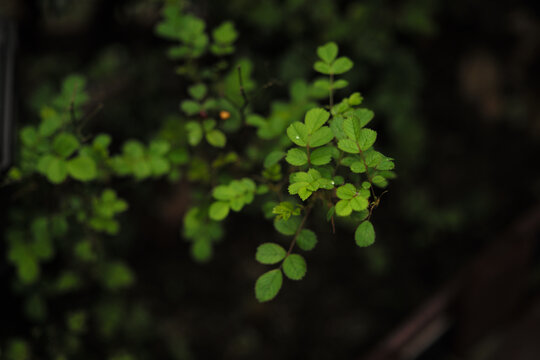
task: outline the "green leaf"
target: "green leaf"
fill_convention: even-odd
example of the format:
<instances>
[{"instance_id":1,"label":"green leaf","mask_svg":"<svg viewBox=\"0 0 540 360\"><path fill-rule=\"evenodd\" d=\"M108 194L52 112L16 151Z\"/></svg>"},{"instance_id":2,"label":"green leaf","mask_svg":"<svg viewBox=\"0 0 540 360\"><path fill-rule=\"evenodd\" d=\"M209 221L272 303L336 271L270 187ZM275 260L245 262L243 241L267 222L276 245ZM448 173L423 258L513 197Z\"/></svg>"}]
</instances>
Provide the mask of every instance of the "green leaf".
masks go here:
<instances>
[{"instance_id":1,"label":"green leaf","mask_svg":"<svg viewBox=\"0 0 540 360\"><path fill-rule=\"evenodd\" d=\"M123 152L131 157L135 158L139 158L144 156L144 152L145 152L143 144L138 141L134 140L128 140L123 146Z\"/></svg>"},{"instance_id":2,"label":"green leaf","mask_svg":"<svg viewBox=\"0 0 540 360\"><path fill-rule=\"evenodd\" d=\"M191 96L193 98L196 100L202 100L206 94L207 93L207 89L206 85L202 83L198 83L188 88L188 92Z\"/></svg>"},{"instance_id":3,"label":"green leaf","mask_svg":"<svg viewBox=\"0 0 540 360\"><path fill-rule=\"evenodd\" d=\"M40 164L40 168L45 166L45 173L48 179L51 183L58 184L64 181L67 176L68 169L65 161L55 156L51 156L46 159L42 157L42 161L46 161L46 165Z\"/></svg>"},{"instance_id":4,"label":"green leaf","mask_svg":"<svg viewBox=\"0 0 540 360\"><path fill-rule=\"evenodd\" d=\"M73 104L75 110L81 106L88 100L88 96L85 91L85 86L86 82L85 78L81 76L76 74L72 74L64 79L62 86L62 94L54 100L55 105L61 108L65 109L72 104Z\"/></svg>"},{"instance_id":5,"label":"green leaf","mask_svg":"<svg viewBox=\"0 0 540 360\"><path fill-rule=\"evenodd\" d=\"M65 158L69 157L75 151L79 148L80 144L77 138L72 134L63 132L57 135L54 139L53 144L53 148L56 153L62 157Z\"/></svg>"},{"instance_id":6,"label":"green leaf","mask_svg":"<svg viewBox=\"0 0 540 360\"><path fill-rule=\"evenodd\" d=\"M74 255L79 259L86 262L92 262L97 260L98 258L94 250L93 243L89 240L82 240L75 244L73 251Z\"/></svg>"},{"instance_id":7,"label":"green leaf","mask_svg":"<svg viewBox=\"0 0 540 360\"><path fill-rule=\"evenodd\" d=\"M359 150L357 145L356 142L350 139L342 139L338 141L338 148L348 153L352 153L355 154L359 153Z\"/></svg>"},{"instance_id":8,"label":"green leaf","mask_svg":"<svg viewBox=\"0 0 540 360\"><path fill-rule=\"evenodd\" d=\"M264 243L257 248L256 255L256 260L261 263L269 265L278 263L284 259L287 253L285 249L281 246L277 244L273 243Z\"/></svg>"},{"instance_id":9,"label":"green leaf","mask_svg":"<svg viewBox=\"0 0 540 360\"><path fill-rule=\"evenodd\" d=\"M362 247L366 247L372 245L375 240L375 232L372 223L368 221L363 221L357 228L355 232L355 240L358 246Z\"/></svg>"},{"instance_id":10,"label":"green leaf","mask_svg":"<svg viewBox=\"0 0 540 360\"><path fill-rule=\"evenodd\" d=\"M325 126L323 126L312 134L309 140L309 144L312 148L321 146L326 144L333 140L334 136L333 132L332 131L329 127Z\"/></svg>"},{"instance_id":11,"label":"green leaf","mask_svg":"<svg viewBox=\"0 0 540 360\"><path fill-rule=\"evenodd\" d=\"M95 179L97 175L97 170L95 161L91 157L80 155L72 159L67 162L67 170L70 176L78 180L83 181L89 181Z\"/></svg>"},{"instance_id":12,"label":"green leaf","mask_svg":"<svg viewBox=\"0 0 540 360\"><path fill-rule=\"evenodd\" d=\"M209 132L216 127L216 120L210 118L208 119L203 120L202 125L204 132Z\"/></svg>"},{"instance_id":13,"label":"green leaf","mask_svg":"<svg viewBox=\"0 0 540 360\"><path fill-rule=\"evenodd\" d=\"M213 38L217 43L226 44L230 44L234 42L237 38L238 34L234 27L233 23L227 20L214 30L212 34Z\"/></svg>"},{"instance_id":14,"label":"green leaf","mask_svg":"<svg viewBox=\"0 0 540 360\"><path fill-rule=\"evenodd\" d=\"M343 122L343 129L348 138L358 143L359 137L360 139L362 127L359 120L357 118L353 117L347 117Z\"/></svg>"},{"instance_id":15,"label":"green leaf","mask_svg":"<svg viewBox=\"0 0 540 360\"><path fill-rule=\"evenodd\" d=\"M345 181L343 177L339 175L338 175L333 178L333 180L335 185L338 186L344 184L344 180Z\"/></svg>"},{"instance_id":16,"label":"green leaf","mask_svg":"<svg viewBox=\"0 0 540 360\"><path fill-rule=\"evenodd\" d=\"M304 202L312 193L320 188L328 189L332 189L334 186L331 179L322 178L321 174L317 170L313 169L309 169L308 172L298 172L290 174L290 184L288 188L290 194L293 195L298 194Z\"/></svg>"},{"instance_id":17,"label":"green leaf","mask_svg":"<svg viewBox=\"0 0 540 360\"><path fill-rule=\"evenodd\" d=\"M183 100L180 106L182 111L184 111L188 116L192 116L200 112L201 109L200 104L195 101L191 100L185 100L184 102Z\"/></svg>"},{"instance_id":18,"label":"green leaf","mask_svg":"<svg viewBox=\"0 0 540 360\"><path fill-rule=\"evenodd\" d=\"M255 285L255 296L259 302L263 302L268 301L274 298L278 293L282 285L283 279L282 273L280 269L275 269L265 273L258 278Z\"/></svg>"},{"instance_id":19,"label":"green leaf","mask_svg":"<svg viewBox=\"0 0 540 360\"><path fill-rule=\"evenodd\" d=\"M315 108L308 111L305 116L305 120L304 120L308 134L312 134L327 122L329 118L330 114L326 110L319 108Z\"/></svg>"},{"instance_id":20,"label":"green leaf","mask_svg":"<svg viewBox=\"0 0 540 360\"><path fill-rule=\"evenodd\" d=\"M162 156L166 154L170 149L170 147L171 147L169 142L165 140L154 140L150 142L148 150L149 154L155 155L158 156Z\"/></svg>"},{"instance_id":21,"label":"green leaf","mask_svg":"<svg viewBox=\"0 0 540 360\"><path fill-rule=\"evenodd\" d=\"M6 360L28 360L32 359L31 349L29 344L24 340L17 338L12 338L5 343L2 354Z\"/></svg>"},{"instance_id":22,"label":"green leaf","mask_svg":"<svg viewBox=\"0 0 540 360\"><path fill-rule=\"evenodd\" d=\"M316 245L317 243L317 239L316 234L312 231L308 229L302 229L299 234L297 238L297 244L299 248L305 251L309 251L313 249Z\"/></svg>"},{"instance_id":23,"label":"green leaf","mask_svg":"<svg viewBox=\"0 0 540 360\"><path fill-rule=\"evenodd\" d=\"M325 91L329 91L331 90L331 86L329 81L330 80L322 78L324 79L317 79L313 84L314 87Z\"/></svg>"},{"instance_id":24,"label":"green leaf","mask_svg":"<svg viewBox=\"0 0 540 360\"><path fill-rule=\"evenodd\" d=\"M215 147L222 148L226 145L226 137L225 135L222 131L215 129L207 133L206 134L206 139L210 145L211 145Z\"/></svg>"},{"instance_id":25,"label":"green leaf","mask_svg":"<svg viewBox=\"0 0 540 360\"><path fill-rule=\"evenodd\" d=\"M300 280L305 276L307 267L306 263L304 259L301 255L295 254L291 254L284 260L282 265L283 271L288 278L292 280Z\"/></svg>"},{"instance_id":26,"label":"green leaf","mask_svg":"<svg viewBox=\"0 0 540 360\"><path fill-rule=\"evenodd\" d=\"M353 163L350 166L351 171L355 173L364 173L366 170L366 168L363 162L361 161L357 161Z\"/></svg>"},{"instance_id":27,"label":"green leaf","mask_svg":"<svg viewBox=\"0 0 540 360\"><path fill-rule=\"evenodd\" d=\"M110 144L112 140L110 135L106 134L98 134L94 139L92 143L92 146L97 149L107 149Z\"/></svg>"},{"instance_id":28,"label":"green leaf","mask_svg":"<svg viewBox=\"0 0 540 360\"><path fill-rule=\"evenodd\" d=\"M390 170L394 169L395 166L393 161L389 159L386 159L382 161L376 166L377 171L378 170Z\"/></svg>"},{"instance_id":29,"label":"green leaf","mask_svg":"<svg viewBox=\"0 0 540 360\"><path fill-rule=\"evenodd\" d=\"M234 197L236 193L234 191L232 188L226 185L219 185L213 189L213 197L218 200L222 200L224 201L229 200Z\"/></svg>"},{"instance_id":30,"label":"green leaf","mask_svg":"<svg viewBox=\"0 0 540 360\"><path fill-rule=\"evenodd\" d=\"M320 73L327 75L329 75L333 73L331 66L322 61L316 61L314 65L314 70Z\"/></svg>"},{"instance_id":31,"label":"green leaf","mask_svg":"<svg viewBox=\"0 0 540 360\"><path fill-rule=\"evenodd\" d=\"M337 44L333 42L330 42L326 44L317 48L317 53L320 59L321 58L325 63L329 64L333 62L336 57L338 53L338 48Z\"/></svg>"},{"instance_id":32,"label":"green leaf","mask_svg":"<svg viewBox=\"0 0 540 360\"><path fill-rule=\"evenodd\" d=\"M374 131L370 129L362 129L359 137L357 140L361 150L364 151L368 150L375 142L376 141L377 133Z\"/></svg>"},{"instance_id":33,"label":"green leaf","mask_svg":"<svg viewBox=\"0 0 540 360\"><path fill-rule=\"evenodd\" d=\"M46 260L50 259L53 255L54 250L53 245L51 241L49 227L49 223L46 217L38 217L33 220L31 224L31 228L33 235L34 240L31 244L32 251L37 258Z\"/></svg>"},{"instance_id":34,"label":"green leaf","mask_svg":"<svg viewBox=\"0 0 540 360\"><path fill-rule=\"evenodd\" d=\"M347 57L341 57L337 59L336 59L332 65L331 67L334 74L342 74L350 70L353 66L353 62Z\"/></svg>"},{"instance_id":35,"label":"green leaf","mask_svg":"<svg viewBox=\"0 0 540 360\"><path fill-rule=\"evenodd\" d=\"M178 165L182 165L187 163L189 159L188 151L184 148L177 148L172 150L167 154L168 158L172 164Z\"/></svg>"},{"instance_id":36,"label":"green leaf","mask_svg":"<svg viewBox=\"0 0 540 360\"><path fill-rule=\"evenodd\" d=\"M384 177L380 175L377 175L372 178L372 183L380 187L386 187L388 184L388 182Z\"/></svg>"},{"instance_id":37,"label":"green leaf","mask_svg":"<svg viewBox=\"0 0 540 360\"><path fill-rule=\"evenodd\" d=\"M368 167L375 167L382 161L386 159L386 157L382 154L372 149L369 150L364 153L365 159L365 160Z\"/></svg>"},{"instance_id":38,"label":"green leaf","mask_svg":"<svg viewBox=\"0 0 540 360\"><path fill-rule=\"evenodd\" d=\"M214 220L218 221L222 220L227 217L228 214L230 210L229 204L227 202L221 201L217 201L213 203L212 204L209 209L209 217Z\"/></svg>"},{"instance_id":39,"label":"green leaf","mask_svg":"<svg viewBox=\"0 0 540 360\"><path fill-rule=\"evenodd\" d=\"M261 116L256 114L251 114L247 116L246 120L246 124L251 125L257 127L261 127L267 124L266 120Z\"/></svg>"},{"instance_id":40,"label":"green leaf","mask_svg":"<svg viewBox=\"0 0 540 360\"><path fill-rule=\"evenodd\" d=\"M287 201L280 203L273 207L272 212L272 214L276 214L280 218L284 220L288 220L291 216L295 216L300 215L301 210L300 206L296 205L293 204Z\"/></svg>"},{"instance_id":41,"label":"green leaf","mask_svg":"<svg viewBox=\"0 0 540 360\"><path fill-rule=\"evenodd\" d=\"M104 268L102 274L102 281L104 286L110 290L118 290L126 288L131 286L135 281L135 277L132 271L128 266L121 262L114 262L112 263L108 263Z\"/></svg>"},{"instance_id":42,"label":"green leaf","mask_svg":"<svg viewBox=\"0 0 540 360\"><path fill-rule=\"evenodd\" d=\"M42 110L42 115L43 119L39 127L39 134L46 137L51 135L59 129L62 125L62 121L60 117L56 114L56 112L49 114L51 115L43 116L43 112Z\"/></svg>"},{"instance_id":43,"label":"green leaf","mask_svg":"<svg viewBox=\"0 0 540 360\"><path fill-rule=\"evenodd\" d=\"M38 135L36 129L32 126L25 126L20 132L20 137L22 141L22 143L26 146L32 147L33 146L37 143L38 139Z\"/></svg>"},{"instance_id":44,"label":"green leaf","mask_svg":"<svg viewBox=\"0 0 540 360\"><path fill-rule=\"evenodd\" d=\"M346 80L340 79L333 83L333 89L340 89L344 88L348 86L348 82Z\"/></svg>"},{"instance_id":45,"label":"green leaf","mask_svg":"<svg viewBox=\"0 0 540 360\"><path fill-rule=\"evenodd\" d=\"M308 159L307 156L306 152L298 148L294 148L289 150L286 157L286 161L290 164L296 166L300 166L306 164Z\"/></svg>"},{"instance_id":46,"label":"green leaf","mask_svg":"<svg viewBox=\"0 0 540 360\"><path fill-rule=\"evenodd\" d=\"M350 204L350 200L342 200L338 201L335 207L336 213L339 216L349 216L352 212L352 208Z\"/></svg>"},{"instance_id":47,"label":"green leaf","mask_svg":"<svg viewBox=\"0 0 540 360\"><path fill-rule=\"evenodd\" d=\"M347 137L343 129L344 118L341 116L335 116L331 122L330 127L333 132L335 136L338 140L344 139Z\"/></svg>"},{"instance_id":48,"label":"green leaf","mask_svg":"<svg viewBox=\"0 0 540 360\"><path fill-rule=\"evenodd\" d=\"M168 160L162 157L156 156L150 156L148 159L151 170L153 175L156 176L161 176L169 172L171 168L170 164Z\"/></svg>"},{"instance_id":49,"label":"green leaf","mask_svg":"<svg viewBox=\"0 0 540 360\"><path fill-rule=\"evenodd\" d=\"M199 239L193 242L190 251L193 258L198 262L202 263L207 262L211 259L212 255L212 246L211 242L207 239Z\"/></svg>"},{"instance_id":50,"label":"green leaf","mask_svg":"<svg viewBox=\"0 0 540 360\"><path fill-rule=\"evenodd\" d=\"M332 206L328 211L326 215L326 220L329 221L331 220L335 212L335 206Z\"/></svg>"},{"instance_id":51,"label":"green leaf","mask_svg":"<svg viewBox=\"0 0 540 360\"><path fill-rule=\"evenodd\" d=\"M311 153L310 158L311 164L318 166L324 165L329 163L331 160L332 154L334 150L334 148L330 147L323 147L321 148L316 149Z\"/></svg>"},{"instance_id":52,"label":"green leaf","mask_svg":"<svg viewBox=\"0 0 540 360\"><path fill-rule=\"evenodd\" d=\"M364 109L356 109L353 113L353 117L356 118L359 123L360 127L364 127L366 125L374 118L374 114L371 110L363 108Z\"/></svg>"},{"instance_id":53,"label":"green leaf","mask_svg":"<svg viewBox=\"0 0 540 360\"><path fill-rule=\"evenodd\" d=\"M308 131L306 125L300 122L293 122L287 129L287 134L290 140L294 143L299 146L305 147L307 145L308 137Z\"/></svg>"},{"instance_id":54,"label":"green leaf","mask_svg":"<svg viewBox=\"0 0 540 360\"><path fill-rule=\"evenodd\" d=\"M282 151L273 151L267 155L264 161L264 168L268 168L278 163L286 154Z\"/></svg>"},{"instance_id":55,"label":"green leaf","mask_svg":"<svg viewBox=\"0 0 540 360\"><path fill-rule=\"evenodd\" d=\"M185 126L188 133L188 143L192 146L196 146L201 140L203 136L203 131L201 125L197 122L192 121L187 123L186 124Z\"/></svg>"},{"instance_id":56,"label":"green leaf","mask_svg":"<svg viewBox=\"0 0 540 360\"><path fill-rule=\"evenodd\" d=\"M277 231L282 234L287 236L291 236L295 234L300 224L301 220L299 216L291 216L290 218L286 220L281 218L276 218L274 221L274 226Z\"/></svg>"},{"instance_id":57,"label":"green leaf","mask_svg":"<svg viewBox=\"0 0 540 360\"><path fill-rule=\"evenodd\" d=\"M357 191L354 185L348 183L339 187L336 191L336 196L337 194L338 198L347 200L352 198L357 195Z\"/></svg>"},{"instance_id":58,"label":"green leaf","mask_svg":"<svg viewBox=\"0 0 540 360\"><path fill-rule=\"evenodd\" d=\"M363 100L363 98L359 92L355 92L350 96L349 97L347 100L348 103L350 107L356 106L361 104Z\"/></svg>"},{"instance_id":59,"label":"green leaf","mask_svg":"<svg viewBox=\"0 0 540 360\"><path fill-rule=\"evenodd\" d=\"M363 197L359 196L353 197L355 198L350 199L350 204L351 208L355 211L361 211L367 209L367 208L369 204L368 200Z\"/></svg>"}]
</instances>

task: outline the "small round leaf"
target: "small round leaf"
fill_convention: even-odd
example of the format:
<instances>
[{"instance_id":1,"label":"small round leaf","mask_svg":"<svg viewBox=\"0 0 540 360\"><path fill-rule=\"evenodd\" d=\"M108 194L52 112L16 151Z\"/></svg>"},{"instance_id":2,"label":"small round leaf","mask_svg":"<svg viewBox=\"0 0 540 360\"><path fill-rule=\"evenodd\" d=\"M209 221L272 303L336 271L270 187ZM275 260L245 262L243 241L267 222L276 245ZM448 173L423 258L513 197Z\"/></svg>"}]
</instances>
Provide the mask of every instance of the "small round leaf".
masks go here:
<instances>
[{"instance_id":1,"label":"small round leaf","mask_svg":"<svg viewBox=\"0 0 540 360\"><path fill-rule=\"evenodd\" d=\"M309 251L313 249L316 245L317 243L317 239L316 234L312 231L307 229L303 229L299 234L297 240L297 244L299 248L305 251Z\"/></svg>"},{"instance_id":2,"label":"small round leaf","mask_svg":"<svg viewBox=\"0 0 540 360\"><path fill-rule=\"evenodd\" d=\"M282 285L283 279L282 273L280 269L275 269L265 273L258 278L255 285L255 293L256 297L259 302L263 302L268 301L274 298L278 293Z\"/></svg>"},{"instance_id":3,"label":"small round leaf","mask_svg":"<svg viewBox=\"0 0 540 360\"><path fill-rule=\"evenodd\" d=\"M210 207L209 212L209 217L214 220L218 221L222 220L228 215L230 208L228 203L223 201L218 201L213 203Z\"/></svg>"},{"instance_id":4,"label":"small round leaf","mask_svg":"<svg viewBox=\"0 0 540 360\"><path fill-rule=\"evenodd\" d=\"M255 255L257 261L263 264L274 264L279 262L285 258L286 254L285 249L281 246L277 244L273 243L264 243L257 248L256 257Z\"/></svg>"},{"instance_id":5,"label":"small round leaf","mask_svg":"<svg viewBox=\"0 0 540 360\"><path fill-rule=\"evenodd\" d=\"M77 180L84 181L88 181L94 179L97 175L97 170L95 162L91 157L80 155L72 159L67 162L67 170L70 176Z\"/></svg>"},{"instance_id":6,"label":"small round leaf","mask_svg":"<svg viewBox=\"0 0 540 360\"><path fill-rule=\"evenodd\" d=\"M301 255L295 254L291 254L284 260L283 265L283 270L285 274L289 279L294 280L300 280L305 276L307 267L306 263L304 259Z\"/></svg>"},{"instance_id":7,"label":"small round leaf","mask_svg":"<svg viewBox=\"0 0 540 360\"><path fill-rule=\"evenodd\" d=\"M358 227L355 232L355 240L358 246L362 247L366 247L372 245L375 240L375 232L372 223L368 221L363 221Z\"/></svg>"}]
</instances>

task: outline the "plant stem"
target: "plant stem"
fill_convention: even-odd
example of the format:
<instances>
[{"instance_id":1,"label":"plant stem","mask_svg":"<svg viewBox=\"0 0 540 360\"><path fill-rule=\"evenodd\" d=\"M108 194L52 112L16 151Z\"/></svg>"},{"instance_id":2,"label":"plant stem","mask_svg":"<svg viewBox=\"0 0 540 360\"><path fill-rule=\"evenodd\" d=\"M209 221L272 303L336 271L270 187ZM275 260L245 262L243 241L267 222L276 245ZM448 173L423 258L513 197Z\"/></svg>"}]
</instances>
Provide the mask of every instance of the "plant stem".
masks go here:
<instances>
[{"instance_id":1,"label":"plant stem","mask_svg":"<svg viewBox=\"0 0 540 360\"><path fill-rule=\"evenodd\" d=\"M329 99L330 111L332 110L333 104L333 89L334 75L332 72L330 75L330 84L329 95Z\"/></svg>"},{"instance_id":2,"label":"plant stem","mask_svg":"<svg viewBox=\"0 0 540 360\"><path fill-rule=\"evenodd\" d=\"M360 156L365 167L366 175L367 178L369 183L370 183L370 189L372 194L374 198L375 201L377 198L374 191L373 186L372 180L369 174L368 167L362 150L361 150L359 145L357 144Z\"/></svg>"},{"instance_id":3,"label":"plant stem","mask_svg":"<svg viewBox=\"0 0 540 360\"><path fill-rule=\"evenodd\" d=\"M314 204L312 200L309 205L305 208L305 214L296 232L288 250L287 253L286 257L290 255L294 247L299 234L303 228L308 217Z\"/></svg>"}]
</instances>

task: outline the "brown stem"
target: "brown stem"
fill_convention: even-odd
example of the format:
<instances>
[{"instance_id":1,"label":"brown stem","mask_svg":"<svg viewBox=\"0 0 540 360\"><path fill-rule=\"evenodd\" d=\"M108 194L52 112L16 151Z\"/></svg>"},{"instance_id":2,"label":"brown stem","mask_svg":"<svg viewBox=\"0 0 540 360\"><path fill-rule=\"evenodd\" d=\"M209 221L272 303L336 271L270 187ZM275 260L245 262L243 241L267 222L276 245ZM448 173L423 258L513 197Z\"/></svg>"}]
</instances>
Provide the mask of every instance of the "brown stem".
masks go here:
<instances>
[{"instance_id":1,"label":"brown stem","mask_svg":"<svg viewBox=\"0 0 540 360\"><path fill-rule=\"evenodd\" d=\"M374 191L374 188L371 177L370 177L367 164L362 150L361 149L357 142L357 146L359 151L360 156L365 167L366 175L367 178L369 183L370 183L370 189L372 194L374 198L374 200L377 200L377 198Z\"/></svg>"},{"instance_id":2,"label":"brown stem","mask_svg":"<svg viewBox=\"0 0 540 360\"><path fill-rule=\"evenodd\" d=\"M287 253L286 257L288 257L291 253L295 245L298 236L305 224L313 206L313 202L311 202L305 209L305 214L296 232L288 250Z\"/></svg>"}]
</instances>

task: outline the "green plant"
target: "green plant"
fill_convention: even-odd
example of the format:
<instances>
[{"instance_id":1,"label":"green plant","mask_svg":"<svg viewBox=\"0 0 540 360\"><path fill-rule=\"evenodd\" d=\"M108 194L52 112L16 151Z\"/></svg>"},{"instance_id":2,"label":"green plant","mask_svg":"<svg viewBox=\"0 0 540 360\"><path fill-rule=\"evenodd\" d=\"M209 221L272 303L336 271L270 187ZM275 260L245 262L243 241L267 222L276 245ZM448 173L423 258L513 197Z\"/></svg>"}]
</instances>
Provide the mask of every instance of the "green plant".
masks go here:
<instances>
[{"instance_id":1,"label":"green plant","mask_svg":"<svg viewBox=\"0 0 540 360\"><path fill-rule=\"evenodd\" d=\"M335 91L347 87L347 80L335 78L351 70L353 63L348 57L338 57L338 46L332 42L318 48L317 53L320 59L313 65L316 71L329 77L317 79L310 85L303 81L295 82L291 87L292 100L288 104L276 103L267 117L252 113L249 104L250 91L254 83L249 79L250 63L245 61L236 66L237 79L234 68L220 81L219 70L225 68L224 61L208 69L196 69L193 60L204 55L208 42L203 32L204 22L197 26L198 49L190 52L190 44L184 34L195 20L183 16L176 7L164 11L165 21L157 27L158 34L179 41L181 45L169 49L169 57L187 59L187 65L179 67L179 72L198 82L187 90L193 99L182 101L181 108L189 118L186 127L189 144L194 154L209 154L203 147L225 148L229 134L233 136L242 125L253 126L257 133L242 142L242 153L227 153L228 166L214 166L223 163L223 153L215 159L200 156L194 157L189 166L198 170L190 180L196 180L212 194L213 200L201 196L198 203L189 211L184 220L184 236L193 242L193 255L200 260L207 260L212 253L211 244L223 236L218 222L224 220L231 211L237 212L256 202L268 217L274 217L274 226L279 233L292 237L288 250L276 243L265 243L258 248L256 258L260 263L270 265L281 263L280 267L265 273L256 282L255 291L258 301L268 301L276 296L282 284L282 271L291 280L300 280L306 273L306 262L302 256L293 252L297 243L301 250L312 250L317 242L316 233L305 228L309 217L318 200L327 211L327 219L334 227L334 217L349 218L358 224L354 237L359 246L369 246L375 241L375 234L371 220L372 211L379 204L380 196L376 194L375 187L387 187L387 179L393 178L394 161L373 149L377 133L365 127L373 118L373 112L360 106L363 98L357 92L334 104ZM229 22L214 31L214 39L226 39L232 43L237 33ZM200 82L201 78L214 83L214 90L224 95L219 101L208 95L208 85ZM220 131L216 120L223 111L233 115L224 122ZM317 107L313 100L327 96L330 103L324 108ZM216 55L224 55L212 46L210 50ZM260 177L255 171L264 167ZM237 174L248 175L237 179ZM297 121L301 117L305 117L303 122ZM204 136L207 146L201 142ZM225 43L226 49L233 46ZM289 149L291 142L296 146ZM282 166L284 160L288 167Z\"/></svg>"},{"instance_id":2,"label":"green plant","mask_svg":"<svg viewBox=\"0 0 540 360\"><path fill-rule=\"evenodd\" d=\"M359 247L370 246L376 239L371 221L373 211L379 204L381 195L376 188L384 188L393 176L394 161L372 148L378 134L365 126L375 117L372 111L361 107L363 97L357 92L342 97L336 92L348 86L348 81L337 77L353 69L352 59L338 55L338 46L332 42L318 48L314 70L325 76L310 82L300 79L290 84L290 99L273 101L266 116L253 112L251 100L257 96L258 86L252 77L253 65L249 59L231 60L237 33L232 22L224 22L207 35L205 22L175 4L164 7L162 21L156 27L157 35L176 42L168 51L169 58L181 61L175 72L192 83L180 105L182 116L170 116L146 143L132 139L114 147L113 137L104 133L93 135L86 125L95 112L87 107L89 96L85 89L86 79L78 74L65 78L58 94L41 96L35 103L40 107L39 123L21 128L19 158L4 180L4 185L18 187L13 196L23 202L10 212L10 226L6 233L7 259L16 270L15 289L25 300L25 314L29 319L51 330L45 332L41 341L56 343L50 356L72 356L80 351L82 339L93 327L86 324L96 320L99 336L108 340L122 325L119 317L122 301L117 296L137 280L129 264L105 251L104 243L120 233L120 217L129 207L113 188L122 178L137 181L165 178L172 182L188 180L193 191L193 204L183 219L182 235L190 244L194 260L205 262L212 257L214 244L225 236L223 222L231 212L255 211L271 221L279 234L275 241L260 244L254 258L262 264L277 267L260 275L254 287L258 301L270 301L280 290L284 275L291 280L300 280L306 275L306 260L296 250L309 251L314 249L318 241L316 232L308 228L313 218L324 217L334 230L337 223L356 228L354 238ZM85 291L98 285L105 294L92 304L78 304L61 314L56 326L63 329L58 335L52 324L46 326L50 301L75 293ZM29 352L25 340L14 338L7 351L14 358L27 358ZM59 267L47 266L54 261L66 265ZM316 101L328 98L328 104L321 106ZM278 244L283 239L289 240L289 247Z\"/></svg>"},{"instance_id":3,"label":"green plant","mask_svg":"<svg viewBox=\"0 0 540 360\"><path fill-rule=\"evenodd\" d=\"M265 243L257 249L256 259L264 265L282 264L277 268L262 275L256 282L255 291L259 301L270 300L278 293L282 280L282 270L289 279L300 280L306 273L306 262L302 256L294 252L296 244L303 251L312 250L317 242L316 233L306 228L312 210L325 209L327 219L334 228L336 216L345 222L356 223L355 240L360 247L374 243L375 235L370 220L374 209L381 200L374 187L384 188L393 176L393 160L373 149L377 134L366 126L375 115L370 110L360 107L363 98L356 92L335 103L336 92L348 86L347 80L336 78L352 69L354 63L347 57L338 57L338 46L332 42L318 48L314 70L328 77L316 79L311 85L300 79L291 85L289 102L274 101L267 117L251 112L249 99L257 85L250 77L252 65L249 60L241 59L232 66L228 55L233 53L237 33L232 23L225 22L214 30L211 37L205 33L205 22L175 6L166 6L163 12L164 20L155 28L158 35L178 42L167 51L170 58L183 60L176 72L194 83L187 89L191 99L183 100L180 107L185 116L182 126L176 118L165 123L147 146L136 140L125 141L120 153L111 155L109 149L112 139L108 134L84 135L84 127L89 115L81 115L88 96L84 89L85 79L79 76L71 76L66 79L58 96L48 99L41 109L41 122L36 126L26 126L20 131L21 145L19 165L11 169L7 179L37 186L40 174L54 185L64 190L55 210L45 215L38 212L30 227L34 235L28 240L25 219L9 232L9 260L17 267L20 281L26 284L35 283L40 274L40 263L53 258L57 241L73 232L80 241L70 241L74 252L83 261L94 261L98 234L114 235L120 230L116 215L128 209L126 201L118 198L115 191L105 187L113 177L130 177L137 181L165 176L174 181L184 178L196 185L195 204L184 218L183 234L192 244L192 254L196 260L205 261L211 257L213 243L223 237L221 222L232 211L237 212L254 203L261 207L266 217L273 217L276 231L291 238L288 250L276 243ZM133 276L124 264L121 271L113 271L104 286L111 289L131 284ZM237 142L238 130L247 127L253 129L240 151L226 150L230 138ZM208 67L196 61L209 52L218 60ZM315 100L328 97L328 105L318 108ZM113 280L120 272L118 285Z\"/></svg>"}]
</instances>

